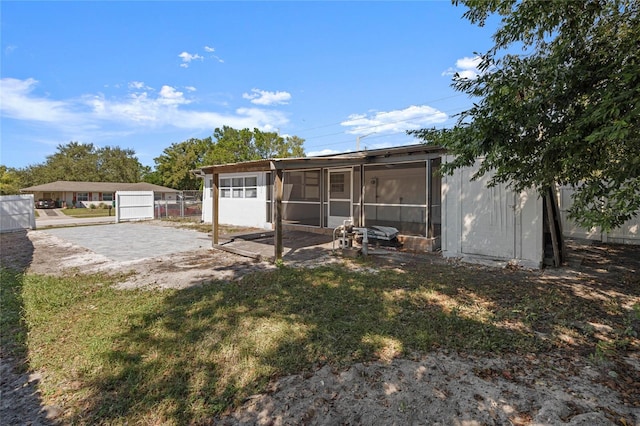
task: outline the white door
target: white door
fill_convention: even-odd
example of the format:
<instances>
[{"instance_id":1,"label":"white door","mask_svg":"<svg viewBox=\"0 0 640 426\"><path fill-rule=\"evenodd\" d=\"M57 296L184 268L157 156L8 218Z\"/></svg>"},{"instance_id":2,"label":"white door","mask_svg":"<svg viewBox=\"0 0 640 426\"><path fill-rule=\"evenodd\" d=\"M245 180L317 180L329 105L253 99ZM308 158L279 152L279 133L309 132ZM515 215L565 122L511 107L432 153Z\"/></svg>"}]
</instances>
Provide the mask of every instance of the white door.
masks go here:
<instances>
[{"instance_id":1,"label":"white door","mask_svg":"<svg viewBox=\"0 0 640 426\"><path fill-rule=\"evenodd\" d=\"M463 169L462 174L463 189L461 194L462 222L462 230L461 249L462 253L490 256L495 256L501 258L515 258L515 218L514 214L515 196L513 192L507 188L505 184L500 184L490 188L486 186L489 179L488 174L472 182L471 178L475 170Z\"/></svg>"},{"instance_id":2,"label":"white door","mask_svg":"<svg viewBox=\"0 0 640 426\"><path fill-rule=\"evenodd\" d=\"M352 169L342 169L338 170L328 170L328 220L327 227L331 228L335 228L343 224L345 220L352 219Z\"/></svg>"}]
</instances>

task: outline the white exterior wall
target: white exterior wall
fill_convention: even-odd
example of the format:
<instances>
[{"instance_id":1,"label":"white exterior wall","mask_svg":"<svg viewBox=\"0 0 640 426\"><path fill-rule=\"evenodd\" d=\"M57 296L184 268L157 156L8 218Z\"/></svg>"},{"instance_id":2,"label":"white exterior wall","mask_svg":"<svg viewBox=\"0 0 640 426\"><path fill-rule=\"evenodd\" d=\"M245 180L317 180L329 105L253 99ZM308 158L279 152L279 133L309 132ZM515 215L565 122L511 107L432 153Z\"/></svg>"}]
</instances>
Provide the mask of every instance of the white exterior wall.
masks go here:
<instances>
[{"instance_id":1,"label":"white exterior wall","mask_svg":"<svg viewBox=\"0 0 640 426\"><path fill-rule=\"evenodd\" d=\"M257 177L257 198L219 198L220 203L218 211L219 217L219 224L223 224L268 229L272 229L272 224L266 220L267 210L267 192L266 172L252 172L248 173L226 173L220 175L220 179L224 178L243 177ZM213 219L212 182L213 174L206 174L203 195L202 220L206 223L212 223Z\"/></svg>"},{"instance_id":2,"label":"white exterior wall","mask_svg":"<svg viewBox=\"0 0 640 426\"><path fill-rule=\"evenodd\" d=\"M568 218L568 211L573 203L571 198L574 191L571 187L558 187L558 198L562 221L562 228L564 236L569 237L586 239L611 243L631 244L640 245L640 214L624 223L621 227L613 230L607 233L602 232L601 228L595 227L588 229L580 227L574 222Z\"/></svg>"},{"instance_id":3,"label":"white exterior wall","mask_svg":"<svg viewBox=\"0 0 640 426\"><path fill-rule=\"evenodd\" d=\"M145 220L149 220L154 219L154 191L119 191L115 193L116 205L116 211L115 215L116 219L116 223L124 221Z\"/></svg>"},{"instance_id":4,"label":"white exterior wall","mask_svg":"<svg viewBox=\"0 0 640 426\"><path fill-rule=\"evenodd\" d=\"M512 262L526 267L541 268L544 256L543 229L543 202L533 190L516 194L503 184L490 188L485 185L491 177L486 175L477 181L470 180L479 167L479 162L474 167L457 170L453 175L442 177L442 252L444 257L453 257L474 262L497 264ZM450 161L452 157L444 156L443 162Z\"/></svg>"},{"instance_id":5,"label":"white exterior wall","mask_svg":"<svg viewBox=\"0 0 640 426\"><path fill-rule=\"evenodd\" d=\"M0 233L8 232L25 229L36 229L34 207L35 209L33 193L24 195L10 195L0 196Z\"/></svg>"}]
</instances>

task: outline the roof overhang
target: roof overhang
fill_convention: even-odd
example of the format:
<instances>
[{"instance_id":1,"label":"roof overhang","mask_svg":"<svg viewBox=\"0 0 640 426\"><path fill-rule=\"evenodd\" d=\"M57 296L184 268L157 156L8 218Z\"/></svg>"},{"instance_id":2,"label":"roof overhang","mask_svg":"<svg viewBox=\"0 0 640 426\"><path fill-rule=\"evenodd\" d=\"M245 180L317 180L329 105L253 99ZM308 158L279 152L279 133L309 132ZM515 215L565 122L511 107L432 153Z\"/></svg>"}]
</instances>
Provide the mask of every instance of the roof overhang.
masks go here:
<instances>
[{"instance_id":1,"label":"roof overhang","mask_svg":"<svg viewBox=\"0 0 640 426\"><path fill-rule=\"evenodd\" d=\"M446 152L443 147L421 144L397 147L322 156L287 158L257 160L238 163L205 166L199 169L202 173L211 174L267 171L274 170L289 170L334 167L342 167L366 164L384 164L424 160L441 156Z\"/></svg>"}]
</instances>

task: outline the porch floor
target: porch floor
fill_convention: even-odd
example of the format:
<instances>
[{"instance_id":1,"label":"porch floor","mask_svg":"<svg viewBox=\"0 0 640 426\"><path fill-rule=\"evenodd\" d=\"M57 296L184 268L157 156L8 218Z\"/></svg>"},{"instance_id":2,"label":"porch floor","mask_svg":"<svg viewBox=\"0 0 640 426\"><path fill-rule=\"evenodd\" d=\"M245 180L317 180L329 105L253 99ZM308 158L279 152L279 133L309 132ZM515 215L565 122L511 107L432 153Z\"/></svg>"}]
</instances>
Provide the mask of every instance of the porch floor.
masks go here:
<instances>
[{"instance_id":1,"label":"porch floor","mask_svg":"<svg viewBox=\"0 0 640 426\"><path fill-rule=\"evenodd\" d=\"M222 235L220 237L218 245L214 245L214 248L256 259L265 260L273 260L275 256L274 245L274 231L258 231L254 232L236 234ZM331 253L333 247L332 236L323 234L301 231L294 231L288 230L283 232L283 260L289 260L302 261L314 259L320 256Z\"/></svg>"}]
</instances>

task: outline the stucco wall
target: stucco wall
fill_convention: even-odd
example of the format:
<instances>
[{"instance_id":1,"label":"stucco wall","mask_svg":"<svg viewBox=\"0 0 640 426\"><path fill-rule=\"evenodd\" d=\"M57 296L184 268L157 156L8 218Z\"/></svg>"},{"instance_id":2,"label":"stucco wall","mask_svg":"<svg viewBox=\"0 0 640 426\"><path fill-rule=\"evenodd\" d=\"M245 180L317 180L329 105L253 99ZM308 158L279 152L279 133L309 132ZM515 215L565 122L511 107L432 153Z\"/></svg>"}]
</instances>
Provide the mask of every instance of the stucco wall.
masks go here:
<instances>
[{"instance_id":1,"label":"stucco wall","mask_svg":"<svg viewBox=\"0 0 640 426\"><path fill-rule=\"evenodd\" d=\"M219 224L226 224L259 228L266 229L271 229L271 223L267 221L266 190L266 172L254 172L250 173L235 173L221 174L220 178L248 177L257 176L257 198L220 198L219 214ZM205 177L205 183L203 191L203 197L202 220L206 223L212 223L213 208L211 183L214 175L208 174Z\"/></svg>"}]
</instances>

